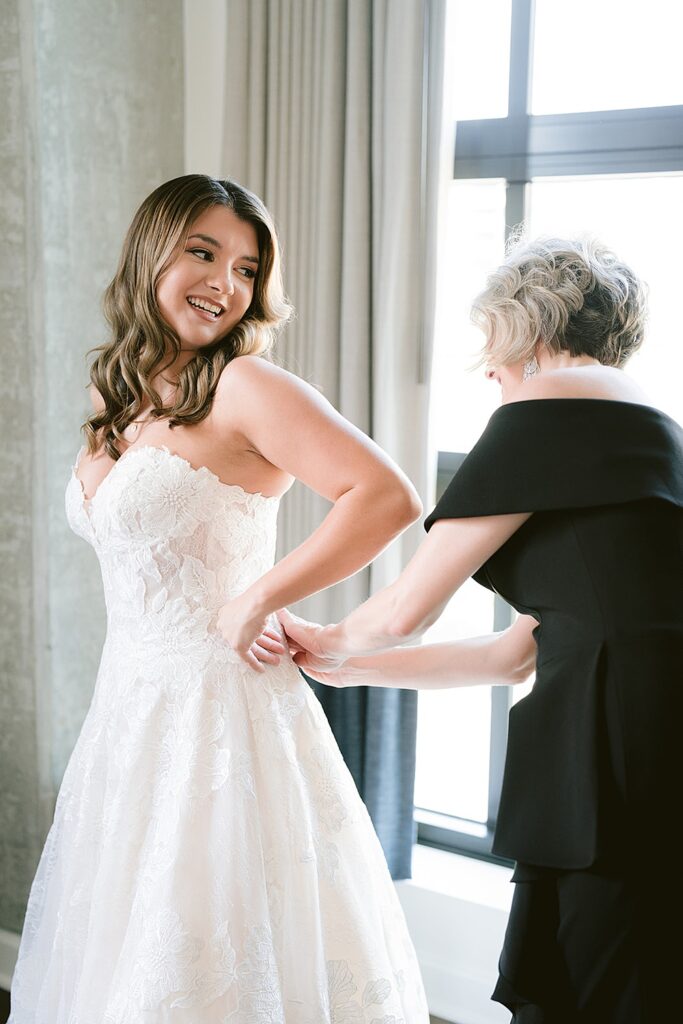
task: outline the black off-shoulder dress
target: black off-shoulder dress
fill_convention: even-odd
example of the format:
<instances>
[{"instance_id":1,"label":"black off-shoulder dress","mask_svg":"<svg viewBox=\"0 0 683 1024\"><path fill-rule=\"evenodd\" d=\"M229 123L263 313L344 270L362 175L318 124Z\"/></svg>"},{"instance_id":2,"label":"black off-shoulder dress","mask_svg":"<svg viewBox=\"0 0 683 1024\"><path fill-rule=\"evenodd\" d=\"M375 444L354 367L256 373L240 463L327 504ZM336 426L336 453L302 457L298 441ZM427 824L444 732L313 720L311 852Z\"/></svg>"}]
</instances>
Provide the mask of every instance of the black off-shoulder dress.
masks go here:
<instances>
[{"instance_id":1,"label":"black off-shoulder dress","mask_svg":"<svg viewBox=\"0 0 683 1024\"><path fill-rule=\"evenodd\" d=\"M426 530L437 520L529 511L532 516L473 576L522 612L536 617L537 673L532 691L511 709L503 791L493 851L516 861L514 897L493 998L511 1009L518 1024L667 1024L683 1017L675 993L680 954L669 929L681 927L679 819L683 750L683 429L669 417L650 406L600 399L544 399L501 405L425 523Z\"/></svg>"}]
</instances>

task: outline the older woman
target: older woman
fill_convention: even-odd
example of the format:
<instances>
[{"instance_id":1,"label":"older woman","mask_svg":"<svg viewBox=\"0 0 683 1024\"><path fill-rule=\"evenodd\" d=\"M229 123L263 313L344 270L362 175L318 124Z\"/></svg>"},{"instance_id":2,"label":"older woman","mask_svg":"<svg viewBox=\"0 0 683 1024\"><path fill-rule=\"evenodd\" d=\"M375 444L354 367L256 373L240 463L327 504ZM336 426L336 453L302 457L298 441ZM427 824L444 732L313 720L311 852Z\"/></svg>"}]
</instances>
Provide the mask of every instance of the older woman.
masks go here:
<instances>
[{"instance_id":1,"label":"older woman","mask_svg":"<svg viewBox=\"0 0 683 1024\"><path fill-rule=\"evenodd\" d=\"M526 677L536 661L536 685L512 710L504 785L493 851L516 861L514 898L494 996L524 1024L660 1022L670 1019L673 957L663 926L678 887L670 876L667 842L681 779L678 753L683 706L683 430L654 406L621 369L643 338L644 293L634 273L610 252L596 243L546 239L515 245L475 303L475 317L485 331L487 375L502 387L502 404L425 524L429 534L401 576L338 624L320 627L282 613L298 666L317 679L332 684L425 687L515 682ZM454 591L470 576L508 600L521 615L509 631L474 640L390 650L419 636L437 618Z\"/></svg>"}]
</instances>

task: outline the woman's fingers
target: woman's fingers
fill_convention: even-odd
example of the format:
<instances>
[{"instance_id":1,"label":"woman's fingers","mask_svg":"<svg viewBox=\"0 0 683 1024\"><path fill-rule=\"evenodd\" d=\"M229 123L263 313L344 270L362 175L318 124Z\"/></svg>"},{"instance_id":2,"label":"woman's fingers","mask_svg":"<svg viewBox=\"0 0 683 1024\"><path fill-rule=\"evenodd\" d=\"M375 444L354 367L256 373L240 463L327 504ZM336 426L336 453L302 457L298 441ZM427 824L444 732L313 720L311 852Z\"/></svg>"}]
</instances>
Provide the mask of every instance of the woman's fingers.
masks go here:
<instances>
[{"instance_id":1,"label":"woman's fingers","mask_svg":"<svg viewBox=\"0 0 683 1024\"><path fill-rule=\"evenodd\" d=\"M303 653L294 657L295 664L309 677L320 683L333 687L339 688L345 686L343 674L337 670L330 672L326 672L321 666L319 660L312 656Z\"/></svg>"},{"instance_id":2,"label":"woman's fingers","mask_svg":"<svg viewBox=\"0 0 683 1024\"><path fill-rule=\"evenodd\" d=\"M288 644L289 651L292 658L296 653L307 649L292 635L295 628L293 616L289 613L287 609L281 609L276 613L284 633L285 638Z\"/></svg>"},{"instance_id":3,"label":"woman's fingers","mask_svg":"<svg viewBox=\"0 0 683 1024\"><path fill-rule=\"evenodd\" d=\"M310 649L312 640L320 627L296 616L294 616L286 609L280 609L277 614L288 639L296 644L303 649Z\"/></svg>"},{"instance_id":4,"label":"woman's fingers","mask_svg":"<svg viewBox=\"0 0 683 1024\"><path fill-rule=\"evenodd\" d=\"M321 664L320 659L306 651L294 655L294 660L299 668L317 679L320 675L325 675L325 666Z\"/></svg>"},{"instance_id":5,"label":"woman's fingers","mask_svg":"<svg viewBox=\"0 0 683 1024\"><path fill-rule=\"evenodd\" d=\"M288 609L282 608L276 613L283 627L289 635L295 636L300 632L306 632L311 629L312 624L306 620L294 615Z\"/></svg>"},{"instance_id":6,"label":"woman's fingers","mask_svg":"<svg viewBox=\"0 0 683 1024\"><path fill-rule=\"evenodd\" d=\"M267 627L251 645L249 649L240 655L245 662L258 671L263 672L266 665L279 665L281 657L289 653L306 672L307 664L299 659L309 658L316 671L320 671L320 660L310 653L311 642L316 633L321 627L293 615L286 609L280 609L277 614L285 634L285 641L275 627Z\"/></svg>"},{"instance_id":7,"label":"woman's fingers","mask_svg":"<svg viewBox=\"0 0 683 1024\"><path fill-rule=\"evenodd\" d=\"M298 667L312 677L317 679L319 674L319 666L311 664L310 657L306 651L301 651L293 654L293 660Z\"/></svg>"}]
</instances>

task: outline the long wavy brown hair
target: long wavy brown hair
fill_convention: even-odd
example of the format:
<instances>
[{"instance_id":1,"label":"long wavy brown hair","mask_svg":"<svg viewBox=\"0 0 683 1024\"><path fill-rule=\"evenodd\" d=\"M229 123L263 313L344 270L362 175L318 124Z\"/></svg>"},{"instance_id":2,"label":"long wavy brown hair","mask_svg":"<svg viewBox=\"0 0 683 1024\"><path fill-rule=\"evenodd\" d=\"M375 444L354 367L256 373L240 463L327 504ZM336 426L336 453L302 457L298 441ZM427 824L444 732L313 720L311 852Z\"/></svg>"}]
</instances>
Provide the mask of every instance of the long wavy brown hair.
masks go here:
<instances>
[{"instance_id":1,"label":"long wavy brown hair","mask_svg":"<svg viewBox=\"0 0 683 1024\"><path fill-rule=\"evenodd\" d=\"M90 368L90 381L102 397L105 408L89 416L82 426L90 455L103 448L114 461L121 456L116 444L125 429L138 415L145 399L153 405L148 415L153 419L169 417L169 426L198 423L208 415L222 370L235 356L266 353L271 349L277 334L293 312L283 290L279 244L273 220L260 198L234 181L216 179L206 175L192 174L173 179L156 188L141 204L126 235L117 270L104 295L104 312L111 329L111 339L88 351L98 353ZM259 249L259 266L254 282L253 299L244 317L227 335L197 351L179 373L173 404L166 407L150 381L179 355L181 343L179 336L160 314L156 298L157 282L183 249L193 223L206 210L215 205L225 206L256 229Z\"/></svg>"}]
</instances>

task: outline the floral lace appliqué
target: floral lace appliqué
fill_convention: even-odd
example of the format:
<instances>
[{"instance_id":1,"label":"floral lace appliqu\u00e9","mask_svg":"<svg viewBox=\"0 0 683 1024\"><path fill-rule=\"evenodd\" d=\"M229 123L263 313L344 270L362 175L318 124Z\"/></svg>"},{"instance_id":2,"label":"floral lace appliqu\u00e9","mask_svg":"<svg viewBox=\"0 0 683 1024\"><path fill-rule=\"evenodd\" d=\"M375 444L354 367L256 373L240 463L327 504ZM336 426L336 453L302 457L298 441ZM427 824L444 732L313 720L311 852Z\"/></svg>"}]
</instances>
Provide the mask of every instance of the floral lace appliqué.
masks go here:
<instances>
[{"instance_id":1,"label":"floral lace appliqu\u00e9","mask_svg":"<svg viewBox=\"0 0 683 1024\"><path fill-rule=\"evenodd\" d=\"M428 1013L415 955L377 837L314 694L289 657L259 675L241 661L215 628L220 608L273 567L278 501L223 482L164 448L142 447L130 449L113 467L88 504L73 472L64 499L71 529L93 546L100 565L107 611L107 633L90 706L62 782L51 826L32 885L12 988L10 1024L315 1024L427 1024Z\"/></svg>"}]
</instances>

